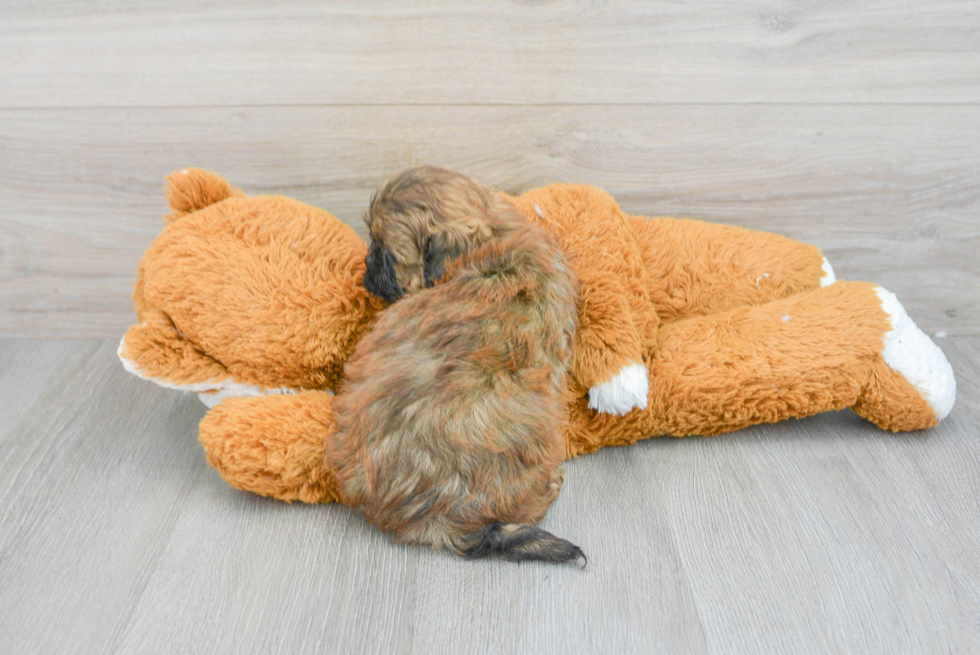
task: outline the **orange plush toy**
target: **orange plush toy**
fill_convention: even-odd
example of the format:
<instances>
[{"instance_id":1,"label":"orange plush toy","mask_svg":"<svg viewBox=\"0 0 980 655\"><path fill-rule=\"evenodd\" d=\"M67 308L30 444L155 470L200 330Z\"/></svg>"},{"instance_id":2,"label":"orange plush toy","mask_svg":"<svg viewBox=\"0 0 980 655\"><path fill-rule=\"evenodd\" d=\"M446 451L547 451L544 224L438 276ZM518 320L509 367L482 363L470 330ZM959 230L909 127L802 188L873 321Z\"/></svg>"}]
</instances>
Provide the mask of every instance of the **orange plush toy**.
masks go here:
<instances>
[{"instance_id":1,"label":"orange plush toy","mask_svg":"<svg viewBox=\"0 0 980 655\"><path fill-rule=\"evenodd\" d=\"M955 398L955 380L944 354L911 320L893 295L872 283L837 281L818 248L775 235L689 220L625 215L607 193L591 186L553 185L512 198L524 215L555 233L581 283L580 321L570 383L574 396L566 432L568 457L653 436L714 435L753 425L848 408L885 429L899 431L929 428L949 414ZM170 222L139 262L134 299L138 321L122 339L118 353L128 371L167 387L195 392L212 408L200 424L200 439L209 462L235 487L288 501L327 502L337 500L335 483L321 459L333 431L332 394L343 382L343 365L384 305L361 287L367 247L350 228L325 211L280 196L248 197L215 174L190 168L169 176Z\"/></svg>"}]
</instances>

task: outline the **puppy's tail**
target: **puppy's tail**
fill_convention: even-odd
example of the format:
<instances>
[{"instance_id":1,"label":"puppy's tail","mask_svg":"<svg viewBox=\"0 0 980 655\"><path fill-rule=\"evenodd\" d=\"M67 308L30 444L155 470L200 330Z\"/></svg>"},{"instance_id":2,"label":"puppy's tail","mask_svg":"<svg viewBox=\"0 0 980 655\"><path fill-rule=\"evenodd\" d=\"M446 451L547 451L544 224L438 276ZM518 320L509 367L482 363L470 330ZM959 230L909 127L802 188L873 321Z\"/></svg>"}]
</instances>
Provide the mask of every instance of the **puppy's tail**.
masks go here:
<instances>
[{"instance_id":1,"label":"puppy's tail","mask_svg":"<svg viewBox=\"0 0 980 655\"><path fill-rule=\"evenodd\" d=\"M460 539L458 550L465 557L473 558L496 557L513 561L539 560L557 563L572 562L580 563L583 568L587 564L587 558L581 549L568 541L555 536L548 532L534 526L515 524L494 523L489 525L482 531L466 535Z\"/></svg>"}]
</instances>

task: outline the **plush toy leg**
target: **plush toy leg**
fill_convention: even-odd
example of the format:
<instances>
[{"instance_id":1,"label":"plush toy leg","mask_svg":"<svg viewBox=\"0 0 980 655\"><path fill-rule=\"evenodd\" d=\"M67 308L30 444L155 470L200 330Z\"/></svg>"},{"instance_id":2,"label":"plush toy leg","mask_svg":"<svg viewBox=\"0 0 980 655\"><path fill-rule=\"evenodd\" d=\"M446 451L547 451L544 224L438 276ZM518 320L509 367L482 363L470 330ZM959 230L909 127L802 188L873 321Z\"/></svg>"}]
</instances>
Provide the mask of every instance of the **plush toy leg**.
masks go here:
<instances>
[{"instance_id":1,"label":"plush toy leg","mask_svg":"<svg viewBox=\"0 0 980 655\"><path fill-rule=\"evenodd\" d=\"M201 420L199 437L208 461L230 485L239 489L287 501L297 500L308 503L331 502L338 498L334 480L322 463L326 442L335 431L331 394L321 391L308 391L296 395L225 399Z\"/></svg>"},{"instance_id":2,"label":"plush toy leg","mask_svg":"<svg viewBox=\"0 0 980 655\"><path fill-rule=\"evenodd\" d=\"M761 423L768 423L851 407L877 425L894 430L928 429L947 414L956 392L951 370L942 353L905 315L882 305L883 290L871 283L839 283L755 307L741 308L715 315L675 322L661 327L656 348L646 359L651 374L648 407L624 417L611 417L590 412L582 400L572 406L568 440L569 456L593 451L607 445L623 445L651 436L714 435Z\"/></svg>"},{"instance_id":3,"label":"plush toy leg","mask_svg":"<svg viewBox=\"0 0 980 655\"><path fill-rule=\"evenodd\" d=\"M818 247L774 234L693 220L666 218L648 219L632 215L631 224L649 270L650 298L663 323L699 316L705 316L741 307L758 305L831 284L836 280L832 269Z\"/></svg>"}]
</instances>

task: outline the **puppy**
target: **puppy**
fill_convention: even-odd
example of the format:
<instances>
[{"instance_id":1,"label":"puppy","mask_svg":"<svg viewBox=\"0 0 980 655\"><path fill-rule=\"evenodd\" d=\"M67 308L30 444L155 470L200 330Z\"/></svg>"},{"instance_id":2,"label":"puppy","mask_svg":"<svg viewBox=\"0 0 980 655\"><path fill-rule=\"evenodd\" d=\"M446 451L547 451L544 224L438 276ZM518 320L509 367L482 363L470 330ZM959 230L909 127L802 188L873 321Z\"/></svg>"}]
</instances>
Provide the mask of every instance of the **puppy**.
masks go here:
<instances>
[{"instance_id":1,"label":"puppy","mask_svg":"<svg viewBox=\"0 0 980 655\"><path fill-rule=\"evenodd\" d=\"M566 451L562 431L566 415L565 377L576 327L577 283L550 235L526 222L511 205L459 174L429 167L408 170L385 184L372 200L366 220L373 236L365 286L393 302L358 346L345 371L346 383L335 402L338 430L324 457L338 481L342 500L398 540L452 550L467 557L495 556L512 560L586 561L580 548L535 526L558 494L564 475L559 465Z\"/></svg>"},{"instance_id":2,"label":"puppy","mask_svg":"<svg viewBox=\"0 0 980 655\"><path fill-rule=\"evenodd\" d=\"M391 303L407 293L413 293L430 286L441 277L446 261L478 247L494 236L501 237L527 225L515 207L507 200L458 173L430 166L425 166L407 170L386 182L372 198L365 220L371 236L364 285L367 290Z\"/></svg>"}]
</instances>

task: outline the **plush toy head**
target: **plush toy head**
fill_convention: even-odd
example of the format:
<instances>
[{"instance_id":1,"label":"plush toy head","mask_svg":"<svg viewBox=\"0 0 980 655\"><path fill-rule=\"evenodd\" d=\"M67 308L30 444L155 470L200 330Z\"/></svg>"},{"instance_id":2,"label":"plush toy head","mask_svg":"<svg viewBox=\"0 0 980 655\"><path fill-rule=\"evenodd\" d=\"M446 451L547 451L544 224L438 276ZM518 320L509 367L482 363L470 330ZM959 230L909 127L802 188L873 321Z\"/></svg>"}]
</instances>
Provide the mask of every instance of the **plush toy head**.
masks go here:
<instances>
[{"instance_id":1,"label":"plush toy head","mask_svg":"<svg viewBox=\"0 0 980 655\"><path fill-rule=\"evenodd\" d=\"M345 361L383 303L366 292L362 285L367 247L349 226L322 210L282 196L246 197L216 174L190 168L169 176L170 223L146 252L138 267L134 299L138 322L125 335L118 351L129 371L165 386L198 392L209 405L226 396L291 392L300 389L334 389L341 378Z\"/></svg>"}]
</instances>

